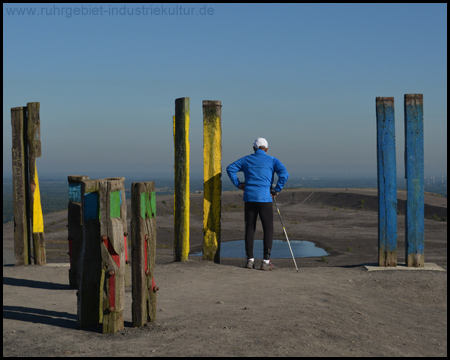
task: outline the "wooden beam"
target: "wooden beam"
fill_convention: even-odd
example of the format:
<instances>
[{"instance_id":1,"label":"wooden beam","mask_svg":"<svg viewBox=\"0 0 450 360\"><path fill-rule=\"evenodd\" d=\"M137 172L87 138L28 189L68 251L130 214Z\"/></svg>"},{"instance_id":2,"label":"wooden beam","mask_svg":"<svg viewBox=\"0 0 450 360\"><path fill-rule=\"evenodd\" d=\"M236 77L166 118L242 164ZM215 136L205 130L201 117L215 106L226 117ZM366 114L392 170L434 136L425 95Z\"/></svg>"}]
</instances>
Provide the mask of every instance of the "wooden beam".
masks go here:
<instances>
[{"instance_id":1,"label":"wooden beam","mask_svg":"<svg viewBox=\"0 0 450 360\"><path fill-rule=\"evenodd\" d=\"M70 268L69 269L69 282L70 288L74 289L78 287L77 277L78 269L78 261L81 249L83 238L82 220L81 199L81 181L90 179L88 176L69 175L68 178L69 192L68 215L68 231L69 253Z\"/></svg>"},{"instance_id":2,"label":"wooden beam","mask_svg":"<svg viewBox=\"0 0 450 360\"><path fill-rule=\"evenodd\" d=\"M189 161L189 154L190 150L189 137L190 107L190 98L180 98L175 100L174 140L175 154L175 187L174 196L175 200L174 213L174 261L188 261L189 249L189 218L190 196Z\"/></svg>"},{"instance_id":3,"label":"wooden beam","mask_svg":"<svg viewBox=\"0 0 450 360\"><path fill-rule=\"evenodd\" d=\"M15 265L21 265L30 264L30 251L28 242L29 236L29 226L27 218L26 185L27 167L25 163L25 155L27 150L26 145L26 139L24 136L26 125L26 107L16 107L11 109L12 145L12 170L13 192L14 229L14 243Z\"/></svg>"},{"instance_id":4,"label":"wooden beam","mask_svg":"<svg viewBox=\"0 0 450 360\"><path fill-rule=\"evenodd\" d=\"M395 128L394 97L376 97L376 104L377 126L377 168L378 190L378 260L379 266L397 266L397 187L396 164L395 137Z\"/></svg>"},{"instance_id":5,"label":"wooden beam","mask_svg":"<svg viewBox=\"0 0 450 360\"><path fill-rule=\"evenodd\" d=\"M121 217L121 195L120 193L123 188L123 179L107 180L106 179L99 182L100 206L101 261L101 279L104 281L100 283L100 321L103 325L103 333L114 333L124 328L124 320L123 316L125 297L125 266L123 228L123 221Z\"/></svg>"},{"instance_id":6,"label":"wooden beam","mask_svg":"<svg viewBox=\"0 0 450 360\"><path fill-rule=\"evenodd\" d=\"M220 263L221 225L221 213L222 171L221 167L222 147L221 112L221 102L204 100L203 103L203 165L204 196L203 205L203 260L212 260L216 263Z\"/></svg>"},{"instance_id":7,"label":"wooden beam","mask_svg":"<svg viewBox=\"0 0 450 360\"><path fill-rule=\"evenodd\" d=\"M99 193L101 180L87 179L81 181L81 198L82 218L83 238L79 261L78 278L77 307L77 316L79 327L96 326L101 322L100 303L100 288L102 283L101 250L100 215L100 211L99 207L100 197Z\"/></svg>"},{"instance_id":8,"label":"wooden beam","mask_svg":"<svg viewBox=\"0 0 450 360\"><path fill-rule=\"evenodd\" d=\"M29 199L30 219L33 239L34 261L36 265L46 265L46 260L45 242L44 233L44 228L41 203L40 200L40 193L36 163L36 158L41 156L40 123L40 102L29 102L27 105L27 111L28 115L27 128L29 179L30 192Z\"/></svg>"},{"instance_id":9,"label":"wooden beam","mask_svg":"<svg viewBox=\"0 0 450 360\"><path fill-rule=\"evenodd\" d=\"M156 209L155 186L155 182L139 182L132 184L131 191L131 198L132 218L131 222L132 256L132 323L133 327L140 327L149 322L156 320L156 294L157 288L154 281L154 269L156 257Z\"/></svg>"},{"instance_id":10,"label":"wooden beam","mask_svg":"<svg viewBox=\"0 0 450 360\"><path fill-rule=\"evenodd\" d=\"M131 273L129 256L128 251L128 231L127 208L126 204L125 183L125 177L111 177L104 180L116 180L120 182L121 186L119 191L120 199L117 200L120 202L120 217L122 220L123 232L124 249L125 271L125 286L131 286Z\"/></svg>"},{"instance_id":11,"label":"wooden beam","mask_svg":"<svg viewBox=\"0 0 450 360\"><path fill-rule=\"evenodd\" d=\"M405 251L406 265L409 267L424 267L424 160L424 143L423 120L423 94L405 94L404 101L405 131L405 161L406 171L405 171L407 186Z\"/></svg>"}]
</instances>

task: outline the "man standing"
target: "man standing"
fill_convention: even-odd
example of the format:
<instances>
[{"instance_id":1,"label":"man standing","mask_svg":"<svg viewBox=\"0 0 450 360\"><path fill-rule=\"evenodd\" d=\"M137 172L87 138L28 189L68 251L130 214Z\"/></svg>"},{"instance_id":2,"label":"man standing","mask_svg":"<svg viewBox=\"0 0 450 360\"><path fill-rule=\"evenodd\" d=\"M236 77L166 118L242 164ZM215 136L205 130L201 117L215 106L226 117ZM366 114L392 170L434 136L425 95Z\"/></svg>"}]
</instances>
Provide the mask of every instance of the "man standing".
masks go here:
<instances>
[{"instance_id":1,"label":"man standing","mask_svg":"<svg viewBox=\"0 0 450 360\"><path fill-rule=\"evenodd\" d=\"M228 176L235 186L244 191L245 213L245 243L247 260L245 267L250 269L254 268L253 244L258 214L262 224L264 235L264 257L260 269L263 270L274 270L277 268L270 262L270 257L273 239L273 210L272 203L273 199L282 189L289 176L285 167L277 158L267 155L268 147L268 143L266 139L262 138L257 138L253 144L254 153L239 159L227 167ZM240 182L236 174L241 171L244 173L244 182ZM273 190L272 185L275 172L278 176L278 182Z\"/></svg>"}]
</instances>

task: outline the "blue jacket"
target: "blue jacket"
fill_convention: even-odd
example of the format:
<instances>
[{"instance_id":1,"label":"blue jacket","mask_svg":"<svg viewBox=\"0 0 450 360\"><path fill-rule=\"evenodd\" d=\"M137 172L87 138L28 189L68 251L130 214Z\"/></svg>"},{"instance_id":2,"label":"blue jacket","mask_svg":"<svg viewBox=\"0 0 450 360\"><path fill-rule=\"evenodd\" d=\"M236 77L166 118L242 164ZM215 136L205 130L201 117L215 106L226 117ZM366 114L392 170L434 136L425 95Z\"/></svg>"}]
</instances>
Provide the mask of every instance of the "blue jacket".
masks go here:
<instances>
[{"instance_id":1,"label":"blue jacket","mask_svg":"<svg viewBox=\"0 0 450 360\"><path fill-rule=\"evenodd\" d=\"M243 200L246 202L272 202L270 191L274 178L274 173L278 174L278 180L274 191L280 192L289 176L285 167L277 158L267 155L263 149L257 149L254 153L239 159L227 167L227 172L230 179L237 188L241 184L236 174L241 171L244 173L245 183L244 195Z\"/></svg>"}]
</instances>

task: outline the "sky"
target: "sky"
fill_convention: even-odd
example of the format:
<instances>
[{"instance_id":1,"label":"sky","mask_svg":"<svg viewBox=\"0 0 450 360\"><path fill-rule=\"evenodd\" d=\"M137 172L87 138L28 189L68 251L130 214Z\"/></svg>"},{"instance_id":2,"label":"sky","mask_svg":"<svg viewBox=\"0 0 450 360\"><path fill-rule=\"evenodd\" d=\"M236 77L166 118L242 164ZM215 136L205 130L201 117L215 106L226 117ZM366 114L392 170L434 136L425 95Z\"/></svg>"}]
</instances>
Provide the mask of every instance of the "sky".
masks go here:
<instances>
[{"instance_id":1,"label":"sky","mask_svg":"<svg viewBox=\"0 0 450 360\"><path fill-rule=\"evenodd\" d=\"M421 93L424 99L424 174L447 175L447 4L108 4L3 4L3 176L11 175L11 109L32 102L40 102L42 156L36 161L40 178L50 174L121 176L136 174L151 177L174 174L173 118L176 98L190 97L190 176L203 177L203 100L219 100L222 104L222 172L232 162L253 152L252 144L256 137L265 137L269 144L268 154L277 157L286 167L291 175L377 176L375 97L395 97L397 176L404 177L404 124L403 101L405 94Z\"/></svg>"}]
</instances>

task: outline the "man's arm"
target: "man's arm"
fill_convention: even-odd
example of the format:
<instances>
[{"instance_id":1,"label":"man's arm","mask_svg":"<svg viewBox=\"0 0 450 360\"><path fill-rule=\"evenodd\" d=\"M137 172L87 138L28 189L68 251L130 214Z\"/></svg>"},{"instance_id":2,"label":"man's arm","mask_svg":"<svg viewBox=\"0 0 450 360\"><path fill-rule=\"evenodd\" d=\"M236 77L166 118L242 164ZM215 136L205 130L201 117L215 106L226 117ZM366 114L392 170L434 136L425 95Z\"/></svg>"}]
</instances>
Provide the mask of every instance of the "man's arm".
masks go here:
<instances>
[{"instance_id":1,"label":"man's arm","mask_svg":"<svg viewBox=\"0 0 450 360\"><path fill-rule=\"evenodd\" d=\"M274 189L275 192L278 193L282 190L285 184L289 177L289 174L284 165L277 159L276 159L275 163L274 170L278 177L278 180L276 185Z\"/></svg>"},{"instance_id":2,"label":"man's arm","mask_svg":"<svg viewBox=\"0 0 450 360\"><path fill-rule=\"evenodd\" d=\"M231 181L234 185L242 190L244 190L245 184L240 182L237 176L237 172L241 171L242 167L243 159L241 158L228 166L226 170L229 177Z\"/></svg>"}]
</instances>

